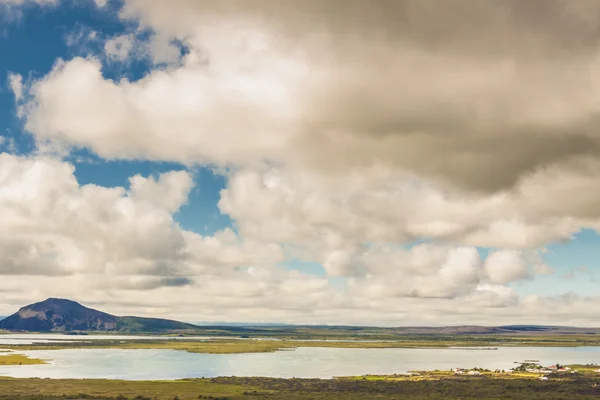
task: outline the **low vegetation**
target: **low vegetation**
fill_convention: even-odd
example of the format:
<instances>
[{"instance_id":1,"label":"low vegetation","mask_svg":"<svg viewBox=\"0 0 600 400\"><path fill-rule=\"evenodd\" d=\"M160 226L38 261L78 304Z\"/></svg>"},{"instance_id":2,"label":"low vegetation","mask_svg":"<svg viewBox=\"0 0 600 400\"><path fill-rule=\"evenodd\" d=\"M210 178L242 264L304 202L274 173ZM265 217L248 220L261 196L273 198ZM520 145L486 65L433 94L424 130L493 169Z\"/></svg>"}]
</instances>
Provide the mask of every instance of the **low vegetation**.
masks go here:
<instances>
[{"instance_id":1,"label":"low vegetation","mask_svg":"<svg viewBox=\"0 0 600 400\"><path fill-rule=\"evenodd\" d=\"M295 347L292 343L273 341L245 340L221 340L199 341L187 341L170 339L172 340L129 340L125 341L117 340L98 340L79 342L74 341L70 342L52 342L28 345L1 345L4 347L17 350L51 350L74 349L102 349L106 348L129 349L168 349L184 351L195 353L220 354L249 353L274 352L274 351L290 349Z\"/></svg>"},{"instance_id":2,"label":"low vegetation","mask_svg":"<svg viewBox=\"0 0 600 400\"><path fill-rule=\"evenodd\" d=\"M318 400L390 399L415 400L438 399L467 399L490 400L510 399L517 400L562 400L566 398L572 400L597 398L600 394L600 389L596 384L596 377L587 375L567 376L546 381L505 376L498 378L488 375L459 377L446 373L438 373L435 379L420 379L415 376L401 379L397 376L372 378L368 377L357 377L328 380L310 379L230 378L198 379L171 381L70 380L0 378L0 399L7 400L106 399L118 400L166 400L217 399L224 400L279 399Z\"/></svg>"},{"instance_id":3,"label":"low vegetation","mask_svg":"<svg viewBox=\"0 0 600 400\"><path fill-rule=\"evenodd\" d=\"M181 400L196 399L200 396L207 398L244 398L244 392L250 392L261 394L265 394L270 392L250 385L246 385L214 382L207 379L168 381L137 381L77 379L26 379L0 378L0 399L85 399L89 398L102 399L142 399L171 400L176 397Z\"/></svg>"},{"instance_id":4,"label":"low vegetation","mask_svg":"<svg viewBox=\"0 0 600 400\"><path fill-rule=\"evenodd\" d=\"M43 360L35 358L29 358L28 356L21 354L8 353L2 352L0 355L0 366L15 365L29 365L42 364L46 364L47 362Z\"/></svg>"},{"instance_id":5,"label":"low vegetation","mask_svg":"<svg viewBox=\"0 0 600 400\"><path fill-rule=\"evenodd\" d=\"M113 339L101 340L87 340L83 336L70 341L51 341L47 343L43 343L24 345L2 345L6 348L25 350L54 350L70 348L100 349L105 348L134 349L169 349L200 353L222 354L241 353L272 352L282 350L288 350L300 347L370 348L432 348L471 347L486 348L492 351L499 346L536 346L559 347L592 346L600 346L600 335L571 335L498 336L472 336L454 335L438 336L423 335L411 336L385 341L355 340L351 341L329 340L270 340L225 338L204 340L179 338L175 339L166 337L160 340L144 339L143 335L134 339L120 340Z\"/></svg>"}]
</instances>

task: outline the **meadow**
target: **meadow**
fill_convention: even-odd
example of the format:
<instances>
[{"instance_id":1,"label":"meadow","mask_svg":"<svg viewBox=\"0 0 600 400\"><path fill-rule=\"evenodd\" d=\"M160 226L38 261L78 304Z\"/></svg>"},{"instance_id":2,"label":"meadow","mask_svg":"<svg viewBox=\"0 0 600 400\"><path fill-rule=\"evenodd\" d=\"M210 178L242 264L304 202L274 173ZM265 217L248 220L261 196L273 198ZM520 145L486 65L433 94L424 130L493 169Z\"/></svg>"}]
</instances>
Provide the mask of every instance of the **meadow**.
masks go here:
<instances>
[{"instance_id":1,"label":"meadow","mask_svg":"<svg viewBox=\"0 0 600 400\"><path fill-rule=\"evenodd\" d=\"M548 381L540 381L537 373L503 373L484 371L478 376L458 376L449 371L419 371L414 375L371 375L329 379L294 379L227 377L165 381L135 381L92 379L30 379L0 378L0 400L108 399L122 400L261 399L323 400L386 399L421 400L433 399L534 400L591 399L600 397L600 374L596 373L597 365L572 365L577 373L551 376ZM554 346L563 347L599 344L596 335L407 335L398 340L382 342L359 340L354 341L250 340L223 338L203 341L166 338L158 340L145 339L141 336L131 340L100 340L86 341L85 337L75 338L83 342L66 342L60 341L30 345L1 345L23 350L56 350L72 348L171 349L196 353L222 354L283 351L297 347L382 348L441 348L457 346L493 348L497 346ZM0 361L25 364L45 362L10 353L0 353Z\"/></svg>"},{"instance_id":2,"label":"meadow","mask_svg":"<svg viewBox=\"0 0 600 400\"><path fill-rule=\"evenodd\" d=\"M509 399L537 400L591 399L600 396L600 388L596 386L596 378L583 375L542 381L525 378L495 378L488 376L466 377L456 377L445 374L433 379L409 379L399 380L392 377L376 379L361 377L328 380L308 379L232 378L197 379L172 381L74 380L26 379L0 378L0 399L21 400L86 399L155 400L228 399L232 400L267 399L329 400L346 399L392 399L415 400L440 399L471 399L492 400Z\"/></svg>"},{"instance_id":3,"label":"meadow","mask_svg":"<svg viewBox=\"0 0 600 400\"><path fill-rule=\"evenodd\" d=\"M205 340L170 339L166 337L160 340L150 339L145 339L141 336L135 339L121 340L106 339L85 341L85 337L80 337L75 341L51 341L47 343L21 344L6 344L1 347L9 349L30 350L91 349L113 348L124 349L170 349L197 353L220 354L251 353L271 352L302 347L353 348L369 348L373 349L398 348L419 348L482 347L492 349L499 346L508 347L559 347L600 346L600 334L592 335L477 335L415 335L397 336L393 340L379 341L373 341L355 337L351 340L346 339L310 340L296 340L292 339L272 340L242 339L224 338Z\"/></svg>"},{"instance_id":4,"label":"meadow","mask_svg":"<svg viewBox=\"0 0 600 400\"><path fill-rule=\"evenodd\" d=\"M25 355L21 354L15 354L11 352L0 352L0 366L15 365L27 365L46 364L46 361L39 359L35 358L31 358Z\"/></svg>"}]
</instances>

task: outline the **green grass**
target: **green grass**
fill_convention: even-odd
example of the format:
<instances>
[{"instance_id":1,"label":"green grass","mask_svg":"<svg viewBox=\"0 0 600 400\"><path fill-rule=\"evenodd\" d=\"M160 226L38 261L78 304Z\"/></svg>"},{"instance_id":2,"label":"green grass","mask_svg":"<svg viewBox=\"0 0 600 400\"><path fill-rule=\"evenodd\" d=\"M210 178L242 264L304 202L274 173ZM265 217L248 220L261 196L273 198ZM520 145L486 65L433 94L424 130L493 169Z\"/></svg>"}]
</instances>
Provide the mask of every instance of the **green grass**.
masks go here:
<instances>
[{"instance_id":1,"label":"green grass","mask_svg":"<svg viewBox=\"0 0 600 400\"><path fill-rule=\"evenodd\" d=\"M248 385L214 383L208 380L146 381L98 380L88 379L84 380L68 379L57 380L51 379L26 379L0 378L0 399L29 399L62 398L115 398L122 396L129 399L133 399L139 396L159 400L172 400L176 395L182 400L197 399L199 395L217 397L217 398L232 397L240 398L246 392L270 393L268 391Z\"/></svg>"},{"instance_id":2,"label":"green grass","mask_svg":"<svg viewBox=\"0 0 600 400\"><path fill-rule=\"evenodd\" d=\"M521 400L573 400L599 398L600 390L596 382L600 381L600 375L594 371L599 367L592 365L569 365L580 372L576 374L566 373L550 374L550 381L538 381L539 374L519 374L483 372L481 376L459 376L447 371L420 371L418 375L372 375L340 378L328 380L225 377L206 379L188 379L172 381L134 381L91 379L30 379L0 378L0 400L108 399L117 400L183 400L200 399L239 400L264 399L330 400L387 399L418 400L441 399L456 400L460 399L495 400L506 399Z\"/></svg>"},{"instance_id":3,"label":"green grass","mask_svg":"<svg viewBox=\"0 0 600 400\"><path fill-rule=\"evenodd\" d=\"M502 399L525 400L572 400L597 398L600 394L600 389L594 386L595 379L583 377L556 379L544 382L533 379L495 379L489 376L467 377L440 376L436 380L406 380L351 378L329 380L307 379L236 378L195 379L174 381L75 380L29 379L0 378L0 400L35 400L82 399L89 398L100 399L159 400L226 399L235 400L266 399L331 400L386 399L419 400L436 399L453 400L457 399L498 400Z\"/></svg>"},{"instance_id":4,"label":"green grass","mask_svg":"<svg viewBox=\"0 0 600 400\"><path fill-rule=\"evenodd\" d=\"M151 340L145 339L141 336L134 339L124 341L118 340L96 340L86 343L84 336L72 339L83 342L72 342L52 341L45 343L26 345L2 345L6 348L26 350L48 350L74 348L100 349L105 348L136 349L169 349L199 353L223 354L272 352L282 350L287 350L302 347L371 348L385 349L390 348L437 348L460 347L484 347L492 349L501 346L532 346L555 347L600 346L600 335L564 335L496 336L467 336L459 335L433 336L421 335L405 337L394 341L378 342L360 340L350 341L320 341L236 339L226 338L201 341L195 340L169 339Z\"/></svg>"},{"instance_id":5,"label":"green grass","mask_svg":"<svg viewBox=\"0 0 600 400\"><path fill-rule=\"evenodd\" d=\"M21 354L6 353L2 353L0 356L0 366L15 365L27 365L46 364L47 362L43 360L34 358L29 358L28 356Z\"/></svg>"},{"instance_id":6,"label":"green grass","mask_svg":"<svg viewBox=\"0 0 600 400\"><path fill-rule=\"evenodd\" d=\"M40 344L26 345L2 345L7 348L25 350L46 350L79 349L83 348L88 349L119 348L117 349L169 349L197 353L220 354L249 353L254 353L271 352L294 348L293 344L289 344L285 342L250 340L223 340L201 341L163 340L131 340L126 341L112 340L95 340L91 343L65 342L52 342Z\"/></svg>"}]
</instances>

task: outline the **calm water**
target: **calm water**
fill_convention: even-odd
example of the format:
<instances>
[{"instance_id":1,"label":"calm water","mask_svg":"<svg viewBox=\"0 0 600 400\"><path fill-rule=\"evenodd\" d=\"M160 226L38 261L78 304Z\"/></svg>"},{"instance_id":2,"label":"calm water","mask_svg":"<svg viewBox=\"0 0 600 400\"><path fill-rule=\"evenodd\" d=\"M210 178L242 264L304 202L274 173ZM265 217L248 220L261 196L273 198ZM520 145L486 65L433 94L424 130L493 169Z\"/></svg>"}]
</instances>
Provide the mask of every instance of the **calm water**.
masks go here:
<instances>
[{"instance_id":1,"label":"calm water","mask_svg":"<svg viewBox=\"0 0 600 400\"><path fill-rule=\"evenodd\" d=\"M5 344L29 344L38 343L61 342L86 342L96 340L138 340L142 339L147 340L163 340L167 339L172 340L203 340L214 339L214 337L202 336L175 337L155 336L143 336L121 335L74 335L52 334L2 334L0 337L0 345ZM237 338L229 338L233 339Z\"/></svg>"},{"instance_id":2,"label":"calm water","mask_svg":"<svg viewBox=\"0 0 600 400\"><path fill-rule=\"evenodd\" d=\"M559 348L530 347L526 348L501 348L495 350L443 349L350 349L328 348L300 348L295 350L253 354L197 354L171 350L163 350L81 349L21 352L33 357L52 360L52 364L27 366L0 366L0 375L19 377L65 378L109 378L134 380L153 379L171 379L224 376L245 376L323 378L355 375L404 373L413 369L422 370L481 367L492 369L508 369L514 366L514 362L529 359L540 360L542 364L600 363L600 347Z\"/></svg>"},{"instance_id":3,"label":"calm water","mask_svg":"<svg viewBox=\"0 0 600 400\"><path fill-rule=\"evenodd\" d=\"M171 336L113 335L75 335L53 334L0 334L0 345L5 344L11 344L15 345L40 343L61 342L88 342L96 340L121 340L125 341L130 340L192 340L196 341L201 340L222 339L225 337L209 336L187 336L183 337ZM306 342L322 341L349 342L355 342L359 341L366 342L389 342L389 340L339 340L317 339L313 340L309 339L295 339L295 341ZM268 338L252 339L253 340L267 340L276 341L281 339L272 337ZM227 337L228 340L250 340L237 337Z\"/></svg>"}]
</instances>

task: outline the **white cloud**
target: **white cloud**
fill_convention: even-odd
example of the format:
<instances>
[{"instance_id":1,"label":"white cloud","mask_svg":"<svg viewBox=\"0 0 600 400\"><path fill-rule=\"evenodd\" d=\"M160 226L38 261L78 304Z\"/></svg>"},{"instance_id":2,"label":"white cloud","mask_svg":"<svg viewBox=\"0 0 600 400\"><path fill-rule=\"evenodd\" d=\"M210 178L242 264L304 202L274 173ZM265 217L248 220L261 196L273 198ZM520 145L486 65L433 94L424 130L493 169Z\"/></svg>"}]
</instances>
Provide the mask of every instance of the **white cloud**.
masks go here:
<instances>
[{"instance_id":1,"label":"white cloud","mask_svg":"<svg viewBox=\"0 0 600 400\"><path fill-rule=\"evenodd\" d=\"M71 52L79 54L85 54L87 55L94 54L101 39L101 33L88 26L82 25L68 32L64 37L65 42Z\"/></svg>"},{"instance_id":2,"label":"white cloud","mask_svg":"<svg viewBox=\"0 0 600 400\"><path fill-rule=\"evenodd\" d=\"M153 315L172 315L190 320L207 319L243 319L296 322L373 322L395 324L399 315L404 315L402 321L418 320L420 315L437 314L451 303L459 307L473 308L472 312L491 305L500 308L511 307L516 300L512 290L500 285L486 286L482 263L475 248L425 244L406 249L396 246L343 247L349 252L322 253L333 260L332 276L339 267L339 275L351 275L345 288L332 287L327 277L318 277L276 267L287 259L278 242L240 237L229 228L208 237L183 230L173 221L172 214L185 202L192 184L191 177L184 171L167 172L156 178L132 177L130 190L77 184L71 164L44 157L22 157L0 154L0 247L0 291L4 294L2 310L48 296L71 297L116 313L127 314L134 310ZM344 263L354 263L361 268L345 268ZM25 284L32 289L24 294L21 289ZM341 310L353 310L350 314L340 314Z\"/></svg>"},{"instance_id":3,"label":"white cloud","mask_svg":"<svg viewBox=\"0 0 600 400\"><path fill-rule=\"evenodd\" d=\"M159 34L154 34L151 38L148 44L148 52L151 56L152 60L155 64L173 64L179 62L181 57L181 52L180 47L173 43L171 38L167 36Z\"/></svg>"},{"instance_id":4,"label":"white cloud","mask_svg":"<svg viewBox=\"0 0 600 400\"><path fill-rule=\"evenodd\" d=\"M192 187L192 177L185 171L174 171L160 175L159 179L147 178L138 175L130 178L130 187L131 196L137 201L147 202L161 208L163 208L171 212L177 211L187 200L189 192Z\"/></svg>"},{"instance_id":5,"label":"white cloud","mask_svg":"<svg viewBox=\"0 0 600 400\"><path fill-rule=\"evenodd\" d=\"M268 167L240 169L230 174L227 188L221 194L220 209L236 220L241 232L246 236L268 240L287 241L298 244L313 242L324 248L336 248L370 242L390 242L403 243L422 238L434 238L453 243L472 246L522 248L536 248L551 241L567 239L582 227L589 226L589 221L572 218L579 208L570 197L561 195L573 188L558 181L546 189L557 194L552 209L536 206L547 203L547 193L543 189L531 190L539 184L535 176L523 182L518 190L492 195L469 194L428 183L409 174L384 167L365 169L360 172L330 177L313 171L291 168ZM588 189L580 188L589 191L596 180L590 177Z\"/></svg>"},{"instance_id":6,"label":"white cloud","mask_svg":"<svg viewBox=\"0 0 600 400\"><path fill-rule=\"evenodd\" d=\"M0 0L0 20L3 20L3 22L9 22L13 20L21 18L23 9L27 7L34 6L45 7L50 6L54 6L58 4L60 0Z\"/></svg>"},{"instance_id":7,"label":"white cloud","mask_svg":"<svg viewBox=\"0 0 600 400\"><path fill-rule=\"evenodd\" d=\"M360 262L356 260L354 255L351 251L345 250L335 250L325 255L323 265L329 276L344 276L360 274L362 272Z\"/></svg>"},{"instance_id":8,"label":"white cloud","mask_svg":"<svg viewBox=\"0 0 600 400\"><path fill-rule=\"evenodd\" d=\"M18 6L23 5L33 4L42 5L54 5L58 4L59 0L0 0L0 5L7 5L9 6L14 5Z\"/></svg>"},{"instance_id":9,"label":"white cloud","mask_svg":"<svg viewBox=\"0 0 600 400\"><path fill-rule=\"evenodd\" d=\"M504 284L528 278L529 276L528 266L523 256L522 252L513 250L498 250L489 254L485 262L485 270L492 283L497 284Z\"/></svg>"},{"instance_id":10,"label":"white cloud","mask_svg":"<svg viewBox=\"0 0 600 400\"><path fill-rule=\"evenodd\" d=\"M168 65L177 65L181 60L181 49L171 38L158 34L154 34L147 38L143 39L134 32L115 36L107 40L104 45L104 53L109 61L126 62L137 59L150 60L153 64Z\"/></svg>"},{"instance_id":11,"label":"white cloud","mask_svg":"<svg viewBox=\"0 0 600 400\"><path fill-rule=\"evenodd\" d=\"M56 69L31 91L38 101L29 113L28 128L41 140L53 139L77 146L86 145L105 157L143 157L191 162L242 163L269 160L306 163L324 173L381 164L393 165L427 179L445 181L470 190L495 191L514 187L522 177L553 164L563 165L586 156L595 157L598 139L593 133L599 85L589 84L599 80L593 66L599 59L595 45L588 42L591 26L577 4L549 8L538 28L513 18L532 18L522 3L468 5L472 12L449 15L443 6L433 11L421 2L406 1L407 11L392 1L381 4L381 13L361 2L346 8L342 2L292 4L288 1L260 1L254 8L240 2L127 0L120 17L134 20L154 33L150 49L156 62L175 61L179 53L170 40L180 40L190 52L176 67L155 70L139 82L113 82L103 79L97 61L75 59ZM561 19L581 41L577 51L564 58L565 37L556 35L555 19ZM75 126L65 115L85 115L90 121L105 120L99 127ZM439 26L444 33L439 43L432 43L428 26ZM113 104L127 105L134 113L125 121ZM87 84L74 89L66 75L85 77ZM120 136L129 131L127 146L110 146L116 136ZM163 146L167 132L173 132L171 146ZM536 43L537 60L530 60L532 43ZM396 23L404 17L421 23ZM209 142L207 137L214 134L220 139ZM511 151L518 141L519 152Z\"/></svg>"},{"instance_id":12,"label":"white cloud","mask_svg":"<svg viewBox=\"0 0 600 400\"><path fill-rule=\"evenodd\" d=\"M14 138L12 137L8 137L0 136L0 148L2 148L7 152L12 153L16 153L17 149L17 146Z\"/></svg>"},{"instance_id":13,"label":"white cloud","mask_svg":"<svg viewBox=\"0 0 600 400\"><path fill-rule=\"evenodd\" d=\"M453 2L471 12L448 12L443 7L427 8L428 1L384 2L382 13L360 1L301 2L260 0L255 3L188 0L126 0L119 16L139 23L139 31L107 39L103 55L57 61L50 74L25 86L18 75L8 77L27 129L35 136L40 154L85 147L107 159L119 158L175 161L190 165L212 164L230 171L218 207L233 219L238 233L229 228L208 237L181 229L172 216L187 200L193 179L186 171L130 179L130 190L77 184L71 165L49 158L0 156L0 230L0 274L13 274L0 284L12 305L25 298L17 289L27 281L34 289L27 297L60 294L111 305L125 313L144 304L151 313L173 312L196 319L200 308L206 319L240 319L343 323L372 322L391 324L522 321L531 322L554 318L547 305L558 306L555 317L582 321L591 311L569 316L563 304L593 305L594 299L529 297L522 300L507 284L551 270L533 249L567 239L584 227L600 229L600 168L596 119L599 90L597 43L586 40L596 31L598 13L580 13L576 2L550 4L543 16L531 16L522 1ZM145 56L157 65L140 80L111 80L102 75L102 60L124 61ZM324 277L309 276L275 266L294 258L321 264L328 275ZM494 248L487 260L481 260L475 246ZM151 39L143 43L138 37L147 28ZM25 0L4 0L3 4L25 4ZM330 276L343 282L339 287L329 284ZM418 239L430 243L407 246Z\"/></svg>"},{"instance_id":14,"label":"white cloud","mask_svg":"<svg viewBox=\"0 0 600 400\"><path fill-rule=\"evenodd\" d=\"M104 46L104 50L107 57L111 60L115 60L123 62L127 60L130 55L132 51L136 40L135 35L131 34L125 34L123 35L119 35L107 40Z\"/></svg>"},{"instance_id":15,"label":"white cloud","mask_svg":"<svg viewBox=\"0 0 600 400\"><path fill-rule=\"evenodd\" d=\"M323 22L325 31L315 28L312 36L291 40L293 31L310 22L289 9L290 3L266 1L251 9L243 1L231 8L209 2L180 0L175 3L127 0L120 17L134 20L154 33L150 48L159 43L162 50L150 51L156 61L174 62L176 50L170 43L178 39L190 52L179 63L153 70L138 81L104 79L100 60L92 58L58 62L51 73L27 89L33 100L22 107L27 126L44 149L90 148L102 157L179 161L188 164L213 164L237 169L220 205L250 237L284 240L296 244L323 236L331 253L341 240L345 246L370 241L403 242L417 238L437 238L457 244L491 247L535 248L556 240L567 240L582 227L595 227L600 215L594 196L570 196L574 190L589 190L600 181L600 169L594 153L596 137L572 133L598 131L590 125L598 95L594 86L579 86L578 73L597 59L594 48L584 48L565 65L564 58L555 59L554 41L540 43L544 64L529 63L520 46L528 46L492 18L497 10L489 10L487 4L475 9L514 44L513 54L492 46L489 54L480 54L470 36L449 30L457 42L445 42L447 53L431 49L426 35L395 23L387 41L379 37L379 25L390 22L382 15L374 15L357 28L365 35L361 44L348 41L343 24L361 16L345 9L347 20L337 21L328 6L319 11L304 3L306 14ZM107 54L123 61L130 55L134 34L115 37L106 43ZM431 18L418 3L409 2L415 18ZM578 12L567 17L575 29L581 29ZM341 40L348 47L333 46L329 39ZM523 36L539 38L524 26ZM265 164L278 166L266 171L256 167ZM562 95L547 95L550 85ZM543 37L554 37L553 29L546 29ZM275 15L290 19L283 26ZM391 16L399 10L388 4ZM346 185L331 184L338 179Z\"/></svg>"},{"instance_id":16,"label":"white cloud","mask_svg":"<svg viewBox=\"0 0 600 400\"><path fill-rule=\"evenodd\" d=\"M256 159L256 155L274 154L287 133L272 135L284 121L290 119L289 111L287 94L273 82L268 91L259 81L266 81L267 75L253 74L242 79L224 71L216 71L217 79L211 78L212 72L192 61L185 67L168 72L158 70L139 82L112 82L103 79L100 64L98 60L77 58L68 62L59 62L47 78L33 85L30 92L37 100L28 106L27 129L36 133L39 141L52 141L78 146L91 146L103 157L143 157L153 159L177 159L189 163L201 160L219 162ZM271 122L265 127L257 117L268 111L274 113ZM94 97L82 102L92 92ZM236 118L227 117L234 113ZM261 103L255 102L260 97Z\"/></svg>"},{"instance_id":17,"label":"white cloud","mask_svg":"<svg viewBox=\"0 0 600 400\"><path fill-rule=\"evenodd\" d=\"M184 171L165 173L157 179L138 176L131 178L131 190L128 194L123 187L107 188L91 185L79 186L73 174L73 166L47 158L22 158L0 153L0 216L2 220L0 246L0 274L19 275L63 275L97 273L107 273L116 277L125 275L174 276L193 277L204 270L232 265L224 258L236 254L234 267L270 261L278 257L278 247L253 245L226 233L211 237L204 237L181 229L173 220L172 214L185 202L192 183L191 177ZM259 247L262 251L255 251L253 247ZM269 251L276 251L275 258Z\"/></svg>"},{"instance_id":18,"label":"white cloud","mask_svg":"<svg viewBox=\"0 0 600 400\"><path fill-rule=\"evenodd\" d=\"M352 279L351 283L355 292L364 291L366 295L376 299L387 296L399 298L407 297L422 298L453 298L473 292L476 288L481 279L482 272L480 259L476 249L464 247L455 248L443 246L425 245L419 245L409 250L385 247L377 247L369 249L360 257L368 272L365 277Z\"/></svg>"},{"instance_id":19,"label":"white cloud","mask_svg":"<svg viewBox=\"0 0 600 400\"><path fill-rule=\"evenodd\" d=\"M18 74L9 73L8 78L8 82L11 89L14 95L16 101L19 102L23 99L23 88L22 75Z\"/></svg>"},{"instance_id":20,"label":"white cloud","mask_svg":"<svg viewBox=\"0 0 600 400\"><path fill-rule=\"evenodd\" d=\"M0 158L0 214L3 220L1 228L4 239L0 243L3 250L0 271L5 274L69 274L87 270L99 272L103 271L119 274L124 274L143 271L161 273L163 259L181 262L178 252L184 245L182 236L174 224L167 210L152 205L139 203L128 197L122 188L103 188L92 185L79 187L72 173L72 166L49 159L28 159L2 154Z\"/></svg>"}]
</instances>

